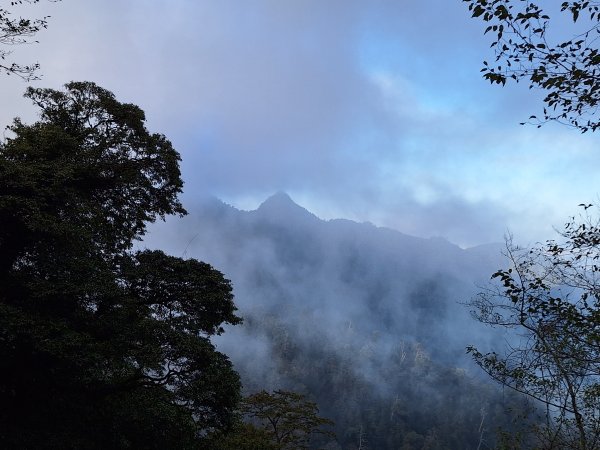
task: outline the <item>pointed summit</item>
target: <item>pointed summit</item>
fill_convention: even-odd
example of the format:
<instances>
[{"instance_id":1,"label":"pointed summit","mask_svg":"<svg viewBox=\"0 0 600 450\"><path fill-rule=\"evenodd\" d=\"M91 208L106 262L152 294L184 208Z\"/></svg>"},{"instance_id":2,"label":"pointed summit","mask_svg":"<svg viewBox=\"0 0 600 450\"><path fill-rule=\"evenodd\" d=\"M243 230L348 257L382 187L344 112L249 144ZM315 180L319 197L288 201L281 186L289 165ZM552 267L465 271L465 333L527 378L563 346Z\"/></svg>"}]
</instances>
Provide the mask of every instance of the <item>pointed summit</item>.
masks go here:
<instances>
[{"instance_id":1,"label":"pointed summit","mask_svg":"<svg viewBox=\"0 0 600 450\"><path fill-rule=\"evenodd\" d=\"M313 219L318 219L317 217L304 208L294 202L288 194L282 191L279 191L268 198L260 205L256 211L261 216L271 220L282 221Z\"/></svg>"},{"instance_id":2,"label":"pointed summit","mask_svg":"<svg viewBox=\"0 0 600 450\"><path fill-rule=\"evenodd\" d=\"M285 191L279 191L274 194L266 199L258 208L260 210L266 208L280 208L299 207L291 198Z\"/></svg>"}]
</instances>

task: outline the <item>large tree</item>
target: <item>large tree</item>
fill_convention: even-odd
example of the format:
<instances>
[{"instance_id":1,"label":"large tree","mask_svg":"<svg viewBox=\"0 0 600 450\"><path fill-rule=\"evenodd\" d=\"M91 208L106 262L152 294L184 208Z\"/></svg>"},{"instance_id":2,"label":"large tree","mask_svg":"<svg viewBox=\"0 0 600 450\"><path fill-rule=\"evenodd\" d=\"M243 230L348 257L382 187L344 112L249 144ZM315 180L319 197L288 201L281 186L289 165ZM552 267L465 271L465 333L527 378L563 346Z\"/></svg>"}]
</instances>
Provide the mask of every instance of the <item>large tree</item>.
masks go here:
<instances>
[{"instance_id":1,"label":"large tree","mask_svg":"<svg viewBox=\"0 0 600 450\"><path fill-rule=\"evenodd\" d=\"M226 357L214 349L209 336L223 332L222 323L238 324L229 281L206 263L169 256L159 251L133 251L133 243L145 234L147 223L170 214L186 214L177 197L182 188L178 154L164 136L147 132L144 114L137 106L118 102L110 92L88 82L66 84L64 91L28 88L26 95L40 108L40 121L28 126L17 119L10 128L13 136L0 144L0 405L0 448L195 448L208 430L227 428L239 398L240 380Z\"/></svg>"},{"instance_id":2,"label":"large tree","mask_svg":"<svg viewBox=\"0 0 600 450\"><path fill-rule=\"evenodd\" d=\"M540 89L545 92L543 115L539 118L534 115L529 119L539 125L552 119L572 126L583 132L594 131L600 127L600 122L596 114L600 105L600 49L597 44L600 30L600 1L583 1L543 2L545 9L528 0L462 0L467 3L472 16L483 20L487 26L484 32L493 35L492 46L495 50L495 61L485 61L482 73L490 82L504 85L508 81L526 81L530 88Z\"/></svg>"}]
</instances>

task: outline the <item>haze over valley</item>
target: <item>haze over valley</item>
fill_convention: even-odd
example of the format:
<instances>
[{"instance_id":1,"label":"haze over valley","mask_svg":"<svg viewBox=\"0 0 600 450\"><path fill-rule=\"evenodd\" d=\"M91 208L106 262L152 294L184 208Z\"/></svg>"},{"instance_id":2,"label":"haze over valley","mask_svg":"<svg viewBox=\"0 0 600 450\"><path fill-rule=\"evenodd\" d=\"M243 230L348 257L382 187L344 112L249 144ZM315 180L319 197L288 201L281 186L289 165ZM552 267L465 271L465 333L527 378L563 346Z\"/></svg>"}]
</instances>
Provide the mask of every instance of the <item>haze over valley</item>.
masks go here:
<instances>
[{"instance_id":1,"label":"haze over valley","mask_svg":"<svg viewBox=\"0 0 600 450\"><path fill-rule=\"evenodd\" d=\"M265 200L255 211L242 211L213 198L198 199L187 217L156 224L142 245L162 247L176 255L208 261L232 280L236 304L245 323L230 328L214 340L219 350L228 355L241 375L245 391L288 389L300 392L317 402L322 413L334 420L342 448L351 448L362 425L365 438L376 448L395 448L409 428L419 436L410 435L417 441L436 438L445 445L475 445L481 437L478 428L485 410L486 439L493 441L499 421L507 421L500 389L484 378L465 353L466 346L475 343L482 349L491 348L495 341L501 342L503 337L471 318L468 306L464 305L505 261L501 254L503 243L463 249L443 239L416 238L394 230L342 219L324 221L297 204L281 191Z\"/></svg>"}]
</instances>

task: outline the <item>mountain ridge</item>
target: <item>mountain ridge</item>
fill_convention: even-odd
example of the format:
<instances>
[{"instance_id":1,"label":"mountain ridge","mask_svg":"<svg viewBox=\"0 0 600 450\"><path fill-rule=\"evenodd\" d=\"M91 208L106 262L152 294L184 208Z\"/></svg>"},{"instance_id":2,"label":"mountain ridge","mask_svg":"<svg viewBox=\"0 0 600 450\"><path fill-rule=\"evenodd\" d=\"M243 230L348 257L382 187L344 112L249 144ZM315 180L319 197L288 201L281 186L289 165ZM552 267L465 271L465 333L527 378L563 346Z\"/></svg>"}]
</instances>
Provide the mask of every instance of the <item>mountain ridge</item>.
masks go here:
<instances>
[{"instance_id":1,"label":"mountain ridge","mask_svg":"<svg viewBox=\"0 0 600 450\"><path fill-rule=\"evenodd\" d=\"M392 229L344 219L322 220L296 203L286 193L276 193L252 211L243 211L214 199L206 202L198 201L190 215L163 228L161 247L179 255L184 247L186 255L210 263L232 281L236 304L245 324L226 328L226 333L213 340L218 349L230 357L248 392L259 390L290 389L309 394L337 424L339 436L346 436L341 447L350 449L355 425L362 423L376 448L402 448L403 432L396 419L427 437L428 432L448 437L457 427L434 412L435 405L447 403L448 411L470 411L461 419L461 435L442 448L465 448L462 442L477 442L478 436L470 437L471 423L479 420L480 405L474 406L482 395L492 398L484 386L473 392L475 368L465 354L465 346L475 343L484 352L499 338L473 319L464 304L503 262L495 245L463 249L443 239L430 239L411 236ZM390 416L390 410L398 402L403 403L406 415ZM379 419L361 410L362 403L377 412ZM460 400L466 396L475 404L466 406ZM452 380L448 388L440 385L441 380ZM386 440L390 429L396 430L393 438Z\"/></svg>"}]
</instances>

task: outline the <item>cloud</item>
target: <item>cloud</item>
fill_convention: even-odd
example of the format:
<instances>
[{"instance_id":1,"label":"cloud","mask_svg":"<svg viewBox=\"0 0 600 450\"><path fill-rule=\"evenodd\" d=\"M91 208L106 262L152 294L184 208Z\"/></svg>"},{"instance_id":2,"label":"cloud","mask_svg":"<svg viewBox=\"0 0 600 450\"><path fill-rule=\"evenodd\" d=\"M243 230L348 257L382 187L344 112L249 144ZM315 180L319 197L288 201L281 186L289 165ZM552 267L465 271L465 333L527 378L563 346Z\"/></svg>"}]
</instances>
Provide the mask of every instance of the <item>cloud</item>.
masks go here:
<instances>
[{"instance_id":1,"label":"cloud","mask_svg":"<svg viewBox=\"0 0 600 450\"><path fill-rule=\"evenodd\" d=\"M491 56L479 22L472 20L461 2L331 1L264 1L250 3L179 0L175 1L131 2L81 0L77 2L40 3L30 9L52 15L48 29L39 34L40 44L16 49L21 60L39 60L44 80L35 85L55 87L73 79L93 81L113 91L120 100L139 104L147 113L149 129L165 133L182 154L186 201L201 193L212 193L232 203L258 202L276 190L285 190L304 200L306 205L325 216L337 215L392 226L409 226L405 230L423 235L440 234L467 245L467 239L501 240L499 233L509 225L530 236L542 232L541 224L566 216L572 205L596 196L593 139L562 128L519 128L518 123L536 111L538 98L523 86L500 89L489 86L478 74L482 59ZM7 124L14 114L32 121L35 110L19 97L25 86L21 81L9 76L0 86L4 106L0 121ZM403 218L407 211L421 220Z\"/></svg>"}]
</instances>

